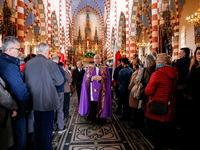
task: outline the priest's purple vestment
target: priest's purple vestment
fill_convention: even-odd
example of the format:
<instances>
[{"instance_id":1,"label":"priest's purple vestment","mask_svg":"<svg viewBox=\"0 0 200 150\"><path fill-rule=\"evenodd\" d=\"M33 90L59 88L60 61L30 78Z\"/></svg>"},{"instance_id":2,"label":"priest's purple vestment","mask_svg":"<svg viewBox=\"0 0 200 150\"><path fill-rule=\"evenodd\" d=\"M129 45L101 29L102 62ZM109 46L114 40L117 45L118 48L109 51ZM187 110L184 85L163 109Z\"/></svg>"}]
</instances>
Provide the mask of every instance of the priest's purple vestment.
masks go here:
<instances>
[{"instance_id":1,"label":"priest's purple vestment","mask_svg":"<svg viewBox=\"0 0 200 150\"><path fill-rule=\"evenodd\" d=\"M99 73L97 74L96 71L96 67L93 63L93 65L91 65L87 68L83 79L81 93L79 107L79 114L83 116L84 115L89 115L90 109L91 95L91 91L93 99L91 100L98 102L96 118L104 118L111 117L112 115L112 107L111 88L111 84L110 75L108 70L106 66L102 64L99 65ZM100 75L102 78L101 82L95 80L91 81L91 77L94 76L94 75ZM93 87L92 88L92 89L89 88Z\"/></svg>"}]
</instances>

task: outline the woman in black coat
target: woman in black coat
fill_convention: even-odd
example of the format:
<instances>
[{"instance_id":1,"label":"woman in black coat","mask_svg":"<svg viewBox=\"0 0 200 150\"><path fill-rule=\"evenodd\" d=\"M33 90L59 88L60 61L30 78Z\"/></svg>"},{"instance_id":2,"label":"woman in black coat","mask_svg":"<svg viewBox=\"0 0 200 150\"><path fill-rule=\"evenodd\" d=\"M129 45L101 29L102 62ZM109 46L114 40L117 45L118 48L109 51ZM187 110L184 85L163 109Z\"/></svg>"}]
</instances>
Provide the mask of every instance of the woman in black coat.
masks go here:
<instances>
[{"instance_id":1,"label":"woman in black coat","mask_svg":"<svg viewBox=\"0 0 200 150\"><path fill-rule=\"evenodd\" d=\"M188 75L187 75L184 87L185 107L185 113L183 114L185 117L184 129L185 133L184 135L185 135L184 139L187 141L183 142L188 145L184 146L187 149L191 149L196 148L198 142L196 137L198 136L197 134L200 126L199 121L200 121L199 118L200 110L199 112L200 94L199 95L200 87L200 47L197 47L194 53L194 56L191 61L191 65L190 66Z\"/></svg>"}]
</instances>

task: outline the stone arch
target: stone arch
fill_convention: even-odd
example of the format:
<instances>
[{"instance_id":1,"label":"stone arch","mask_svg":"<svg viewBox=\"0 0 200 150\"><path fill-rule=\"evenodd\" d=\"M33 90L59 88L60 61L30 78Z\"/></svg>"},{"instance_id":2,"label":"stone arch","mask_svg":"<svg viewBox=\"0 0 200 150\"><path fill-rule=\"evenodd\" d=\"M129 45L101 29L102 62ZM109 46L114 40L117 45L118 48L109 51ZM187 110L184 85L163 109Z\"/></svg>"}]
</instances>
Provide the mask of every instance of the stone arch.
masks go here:
<instances>
[{"instance_id":1,"label":"stone arch","mask_svg":"<svg viewBox=\"0 0 200 150\"><path fill-rule=\"evenodd\" d=\"M53 46L59 46L59 32L58 28L57 17L55 11L53 11L51 16L52 20L52 27L54 31L55 37L54 42L55 40L55 45Z\"/></svg>"},{"instance_id":2,"label":"stone arch","mask_svg":"<svg viewBox=\"0 0 200 150\"><path fill-rule=\"evenodd\" d=\"M37 0L38 9L40 21L40 35L46 37L46 27L45 14L44 10L45 10L43 2L43 0Z\"/></svg>"},{"instance_id":3,"label":"stone arch","mask_svg":"<svg viewBox=\"0 0 200 150\"><path fill-rule=\"evenodd\" d=\"M139 0L135 0L133 3L132 10L131 18L130 31L130 36L136 36L137 32L136 34L137 30L137 26L136 23L137 13L139 5Z\"/></svg>"}]
</instances>

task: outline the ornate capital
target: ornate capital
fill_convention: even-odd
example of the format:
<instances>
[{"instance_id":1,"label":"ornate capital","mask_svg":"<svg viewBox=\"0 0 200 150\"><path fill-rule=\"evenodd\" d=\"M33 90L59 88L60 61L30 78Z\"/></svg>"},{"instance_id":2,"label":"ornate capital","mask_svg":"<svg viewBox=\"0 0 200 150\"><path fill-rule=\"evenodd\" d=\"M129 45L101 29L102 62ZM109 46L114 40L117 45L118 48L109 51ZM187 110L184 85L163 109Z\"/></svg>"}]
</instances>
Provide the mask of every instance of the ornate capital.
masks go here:
<instances>
[{"instance_id":1,"label":"ornate capital","mask_svg":"<svg viewBox=\"0 0 200 150\"><path fill-rule=\"evenodd\" d=\"M59 50L59 46L53 46L53 50Z\"/></svg>"},{"instance_id":2,"label":"ornate capital","mask_svg":"<svg viewBox=\"0 0 200 150\"><path fill-rule=\"evenodd\" d=\"M179 37L174 37L173 42L174 40L174 44L175 43L179 42Z\"/></svg>"},{"instance_id":3,"label":"ornate capital","mask_svg":"<svg viewBox=\"0 0 200 150\"><path fill-rule=\"evenodd\" d=\"M133 41L137 42L136 41L138 40L138 36L130 36L130 40Z\"/></svg>"},{"instance_id":4,"label":"ornate capital","mask_svg":"<svg viewBox=\"0 0 200 150\"><path fill-rule=\"evenodd\" d=\"M47 36L45 35L41 35L38 37L39 41L45 41L47 38Z\"/></svg>"},{"instance_id":5,"label":"ornate capital","mask_svg":"<svg viewBox=\"0 0 200 150\"><path fill-rule=\"evenodd\" d=\"M118 49L121 50L122 48L122 46L118 46Z\"/></svg>"}]
</instances>

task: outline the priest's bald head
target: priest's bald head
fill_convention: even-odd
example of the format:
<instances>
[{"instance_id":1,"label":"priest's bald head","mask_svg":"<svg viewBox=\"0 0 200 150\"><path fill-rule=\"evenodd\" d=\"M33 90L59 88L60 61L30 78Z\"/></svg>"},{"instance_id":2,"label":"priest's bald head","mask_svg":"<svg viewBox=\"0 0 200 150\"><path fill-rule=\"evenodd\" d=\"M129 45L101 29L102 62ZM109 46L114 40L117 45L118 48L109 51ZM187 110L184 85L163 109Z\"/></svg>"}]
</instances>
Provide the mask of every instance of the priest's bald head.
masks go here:
<instances>
[{"instance_id":1,"label":"priest's bald head","mask_svg":"<svg viewBox=\"0 0 200 150\"><path fill-rule=\"evenodd\" d=\"M94 62L97 66L98 65L101 63L101 56L98 54L97 53L94 57Z\"/></svg>"}]
</instances>

